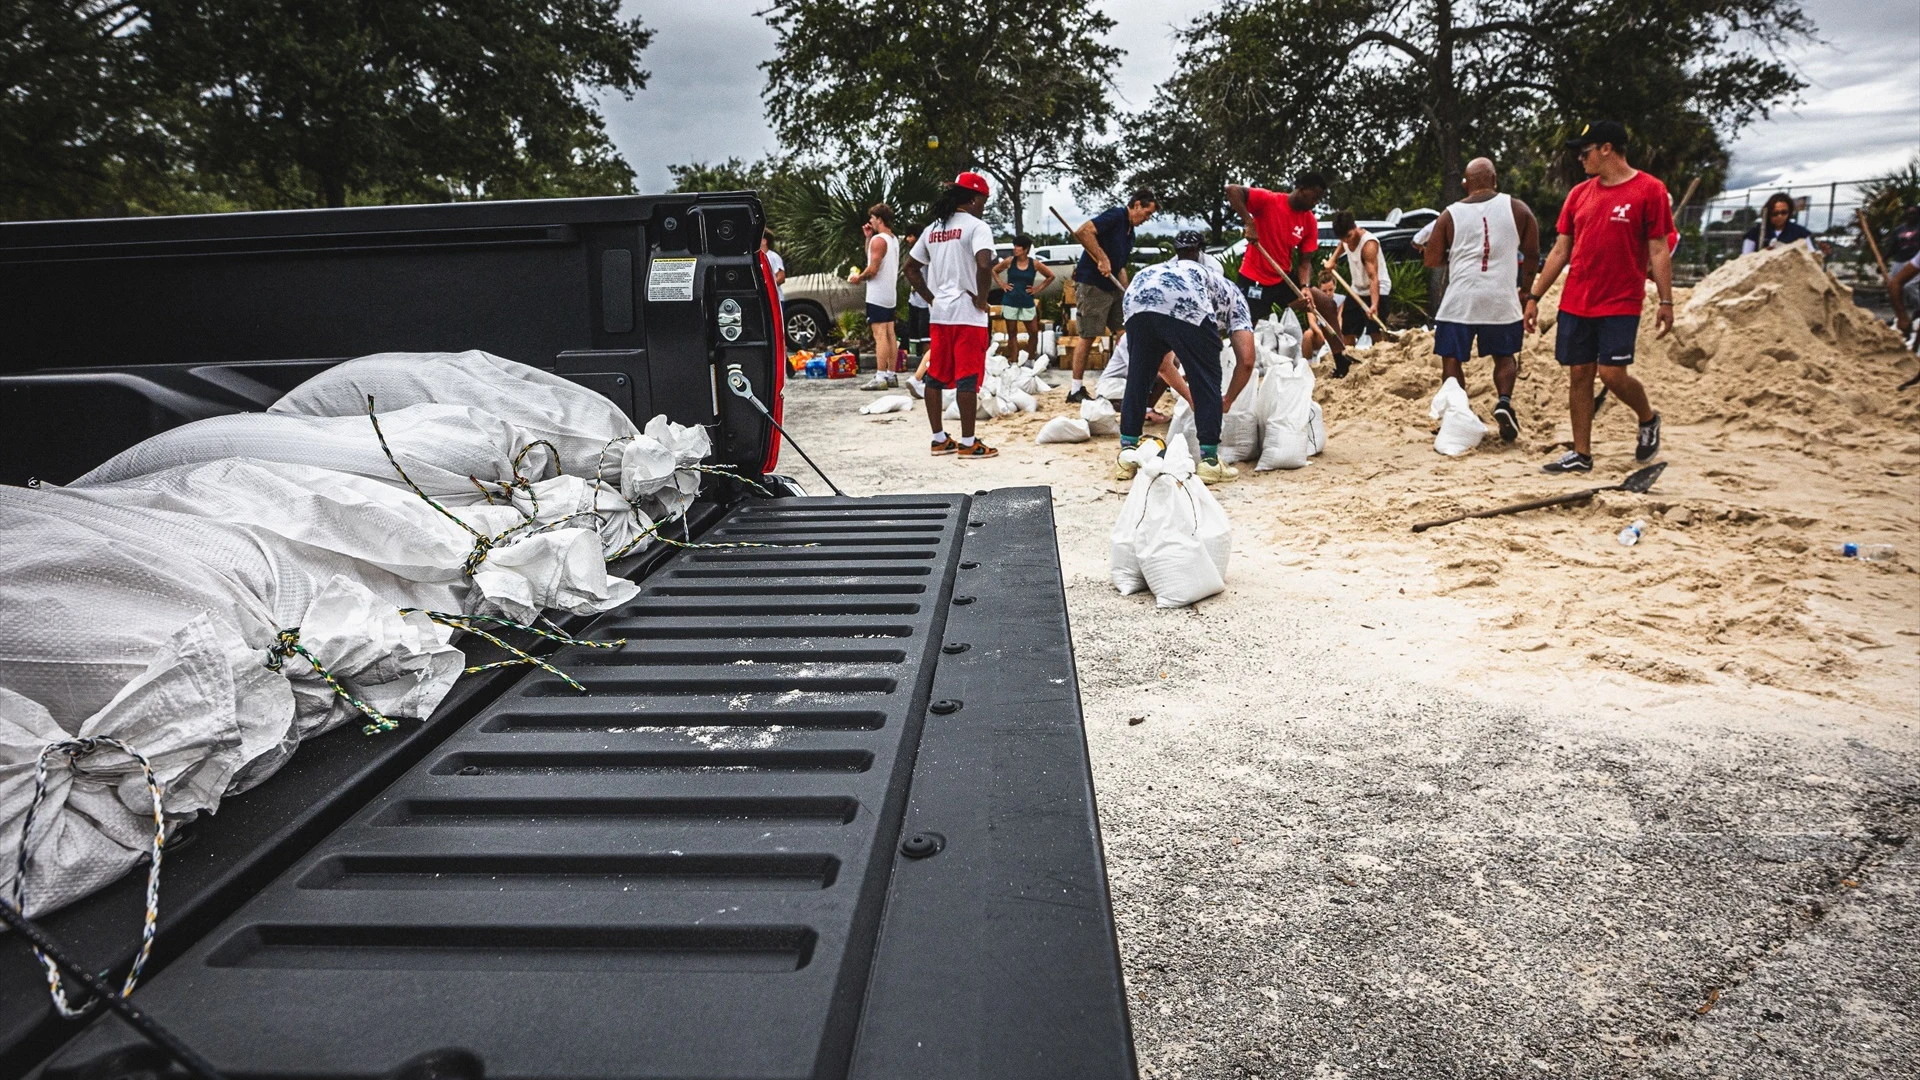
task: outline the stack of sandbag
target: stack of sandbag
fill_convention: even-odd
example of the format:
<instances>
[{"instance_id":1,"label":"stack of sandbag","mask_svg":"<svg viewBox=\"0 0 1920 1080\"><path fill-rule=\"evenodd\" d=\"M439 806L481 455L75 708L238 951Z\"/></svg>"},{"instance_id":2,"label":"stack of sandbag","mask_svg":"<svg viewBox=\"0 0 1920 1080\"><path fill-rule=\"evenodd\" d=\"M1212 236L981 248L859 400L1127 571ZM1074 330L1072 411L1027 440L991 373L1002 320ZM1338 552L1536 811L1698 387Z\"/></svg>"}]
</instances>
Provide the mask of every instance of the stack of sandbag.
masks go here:
<instances>
[{"instance_id":1,"label":"stack of sandbag","mask_svg":"<svg viewBox=\"0 0 1920 1080\"><path fill-rule=\"evenodd\" d=\"M29 854L28 912L52 910L112 880L136 863L153 840L152 805L142 772L128 755L106 746L74 763L59 753L49 755L50 783L29 838L21 835L42 752L73 738L116 738L150 759L162 786L165 812L174 822L217 807L222 796L255 785L282 765L298 742L347 720L428 716L451 687L466 661L448 642L450 632L420 612L406 615L376 591L405 588L397 577L211 518L105 503L62 490L0 488L0 719L0 846ZM11 895L15 858L0 859L0 895ZM326 676L355 697L347 701Z\"/></svg>"},{"instance_id":2,"label":"stack of sandbag","mask_svg":"<svg viewBox=\"0 0 1920 1080\"><path fill-rule=\"evenodd\" d=\"M527 623L547 611L590 615L629 601L638 591L632 582L607 574L599 522L628 520L630 507L616 493L578 477L556 477L515 493L515 505L434 506L407 489L359 476L309 466L239 458L169 468L109 484L86 484L64 489L69 495L97 502L205 517L285 540L294 559L313 555L328 560L328 568L357 575L363 565L385 573L368 580L393 606L452 612L499 613ZM538 497L541 516L569 523L567 527L541 527L521 503ZM603 503L580 505L596 495Z\"/></svg>"},{"instance_id":3,"label":"stack of sandbag","mask_svg":"<svg viewBox=\"0 0 1920 1080\"><path fill-rule=\"evenodd\" d=\"M1313 399L1314 374L1306 361L1296 355L1276 358L1262 382L1258 412L1263 421L1262 448L1256 467L1258 471L1302 468L1325 447L1325 428L1321 408Z\"/></svg>"},{"instance_id":4,"label":"stack of sandbag","mask_svg":"<svg viewBox=\"0 0 1920 1080\"><path fill-rule=\"evenodd\" d=\"M1473 411L1467 394L1457 381L1448 377L1430 404L1430 415L1441 422L1435 441L1435 451L1451 457L1462 455L1476 448L1487 433L1487 426Z\"/></svg>"},{"instance_id":5,"label":"stack of sandbag","mask_svg":"<svg viewBox=\"0 0 1920 1080\"><path fill-rule=\"evenodd\" d=\"M1151 590L1159 608L1184 607L1223 591L1230 552L1230 525L1222 507L1195 473L1195 463L1181 442L1171 442L1162 450L1154 440L1122 451L1120 458L1140 466L1110 538L1110 578L1122 595Z\"/></svg>"}]
</instances>

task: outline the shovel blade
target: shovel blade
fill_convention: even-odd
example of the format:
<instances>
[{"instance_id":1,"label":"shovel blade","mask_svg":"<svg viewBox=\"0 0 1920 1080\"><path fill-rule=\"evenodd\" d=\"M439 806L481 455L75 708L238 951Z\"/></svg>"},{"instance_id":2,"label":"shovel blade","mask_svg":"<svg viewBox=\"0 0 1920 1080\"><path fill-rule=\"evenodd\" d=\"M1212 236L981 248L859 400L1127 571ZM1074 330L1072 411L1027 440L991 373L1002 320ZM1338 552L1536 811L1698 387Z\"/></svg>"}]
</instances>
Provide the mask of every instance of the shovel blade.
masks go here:
<instances>
[{"instance_id":1,"label":"shovel blade","mask_svg":"<svg viewBox=\"0 0 1920 1080\"><path fill-rule=\"evenodd\" d=\"M1660 462L1638 470L1625 479L1620 486L1621 489L1633 493L1644 494L1650 489L1667 467L1667 463Z\"/></svg>"}]
</instances>

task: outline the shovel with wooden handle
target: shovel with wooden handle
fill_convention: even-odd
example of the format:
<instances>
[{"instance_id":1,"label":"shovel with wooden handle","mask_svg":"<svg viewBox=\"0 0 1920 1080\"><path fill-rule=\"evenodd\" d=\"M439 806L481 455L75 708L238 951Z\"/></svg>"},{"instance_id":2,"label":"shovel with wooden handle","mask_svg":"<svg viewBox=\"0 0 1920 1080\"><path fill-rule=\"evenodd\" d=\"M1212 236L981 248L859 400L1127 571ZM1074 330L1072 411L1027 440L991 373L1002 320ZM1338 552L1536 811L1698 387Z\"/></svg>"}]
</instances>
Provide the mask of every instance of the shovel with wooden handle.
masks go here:
<instances>
[{"instance_id":1,"label":"shovel with wooden handle","mask_svg":"<svg viewBox=\"0 0 1920 1080\"><path fill-rule=\"evenodd\" d=\"M1275 258L1262 247L1257 240L1249 238L1248 242L1250 248L1259 252L1270 268L1292 291L1296 299L1304 301L1310 325L1328 341L1339 340L1338 336L1328 331L1322 322L1313 303L1280 265Z\"/></svg>"},{"instance_id":2,"label":"shovel with wooden handle","mask_svg":"<svg viewBox=\"0 0 1920 1080\"><path fill-rule=\"evenodd\" d=\"M1667 463L1660 462L1635 471L1619 484L1598 487L1554 497L1498 507L1492 509L1463 514L1448 518L1417 523L1412 526L1412 532L1419 533L1435 527L1475 518L1488 518L1537 509L1583 502L1602 492L1620 490L1640 494L1647 492L1666 468Z\"/></svg>"},{"instance_id":3,"label":"shovel with wooden handle","mask_svg":"<svg viewBox=\"0 0 1920 1080\"><path fill-rule=\"evenodd\" d=\"M1369 302L1363 299L1349 282L1341 276L1338 270L1329 265L1327 269L1334 279L1353 301L1358 303L1364 316L1379 332L1382 340L1389 343L1397 342L1399 335L1385 327L1383 323L1372 314Z\"/></svg>"},{"instance_id":4,"label":"shovel with wooden handle","mask_svg":"<svg viewBox=\"0 0 1920 1080\"><path fill-rule=\"evenodd\" d=\"M1056 208L1049 207L1050 211L1067 231L1067 235L1072 238L1074 234L1073 228ZM1110 271L1103 275L1118 289L1125 289L1115 275Z\"/></svg>"}]
</instances>

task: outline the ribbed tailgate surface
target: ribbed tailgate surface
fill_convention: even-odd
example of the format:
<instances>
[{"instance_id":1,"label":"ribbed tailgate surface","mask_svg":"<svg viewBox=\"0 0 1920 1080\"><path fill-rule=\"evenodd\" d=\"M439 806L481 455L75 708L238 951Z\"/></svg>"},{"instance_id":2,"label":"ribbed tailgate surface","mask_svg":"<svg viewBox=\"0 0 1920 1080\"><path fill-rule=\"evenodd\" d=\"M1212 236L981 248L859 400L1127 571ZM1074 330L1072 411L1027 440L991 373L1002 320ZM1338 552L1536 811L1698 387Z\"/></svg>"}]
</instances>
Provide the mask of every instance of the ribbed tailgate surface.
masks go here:
<instances>
[{"instance_id":1,"label":"ribbed tailgate surface","mask_svg":"<svg viewBox=\"0 0 1920 1080\"><path fill-rule=\"evenodd\" d=\"M565 649L555 661L591 689L582 697L553 676L535 671L139 993L141 1004L224 1070L243 1075L380 1076L418 1054L445 1049L475 1056L488 1077L802 1077L844 1069L899 832L903 797L946 614L969 500L958 495L904 498L786 500L744 505L702 538L709 544L776 544L684 550L648 579L635 603L595 623L589 637L627 640L618 650ZM57 1059L65 1071L129 1039L117 1024L102 1024Z\"/></svg>"}]
</instances>

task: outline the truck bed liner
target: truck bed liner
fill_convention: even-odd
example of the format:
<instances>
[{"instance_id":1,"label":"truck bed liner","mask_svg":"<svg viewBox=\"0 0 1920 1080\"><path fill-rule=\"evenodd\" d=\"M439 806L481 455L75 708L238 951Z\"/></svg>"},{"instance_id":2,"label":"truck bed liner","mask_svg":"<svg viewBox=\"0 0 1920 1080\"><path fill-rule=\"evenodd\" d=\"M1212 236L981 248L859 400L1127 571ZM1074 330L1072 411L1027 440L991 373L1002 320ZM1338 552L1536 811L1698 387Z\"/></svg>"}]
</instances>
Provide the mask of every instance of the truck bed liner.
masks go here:
<instances>
[{"instance_id":1,"label":"truck bed liner","mask_svg":"<svg viewBox=\"0 0 1920 1080\"><path fill-rule=\"evenodd\" d=\"M428 1054L434 1073L457 1077L1122 1077L1135 1073L1046 489L1013 489L962 496L782 500L744 503L702 537L706 542L816 545L685 549L646 579L636 602L593 623L588 637L628 639L619 650L564 650L557 659L592 689L584 698L541 671L522 679L135 994L142 1006L225 1071L237 1076L380 1077ZM158 1062L116 1018L106 1017L54 1057L45 1075L106 1080Z\"/></svg>"}]
</instances>

